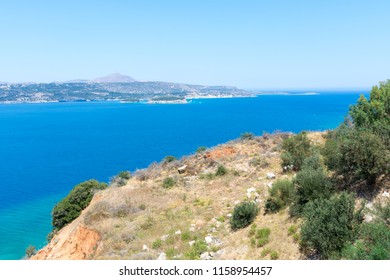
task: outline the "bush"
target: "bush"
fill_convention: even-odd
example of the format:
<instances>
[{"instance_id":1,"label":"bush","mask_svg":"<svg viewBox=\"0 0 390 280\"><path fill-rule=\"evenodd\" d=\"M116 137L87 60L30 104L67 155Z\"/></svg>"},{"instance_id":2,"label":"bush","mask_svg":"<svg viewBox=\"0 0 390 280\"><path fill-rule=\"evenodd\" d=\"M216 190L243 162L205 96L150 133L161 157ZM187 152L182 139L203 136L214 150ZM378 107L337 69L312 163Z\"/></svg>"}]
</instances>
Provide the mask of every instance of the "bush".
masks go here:
<instances>
[{"instance_id":1,"label":"bush","mask_svg":"<svg viewBox=\"0 0 390 280\"><path fill-rule=\"evenodd\" d=\"M350 109L350 114L353 120L355 127L359 129L368 129L381 138L382 142L386 147L390 147L390 117L389 119L390 111L390 79L385 82L380 82L379 86L374 86L371 91L369 101L362 95L359 99L356 105L352 106Z\"/></svg>"},{"instance_id":2,"label":"bush","mask_svg":"<svg viewBox=\"0 0 390 280\"><path fill-rule=\"evenodd\" d=\"M203 146L202 146L198 147L198 149L196 151L196 153L202 153L207 150L207 147Z\"/></svg>"},{"instance_id":3,"label":"bush","mask_svg":"<svg viewBox=\"0 0 390 280\"><path fill-rule=\"evenodd\" d=\"M269 199L268 197L265 203L265 211L266 213L271 212L271 213L276 212L287 206L293 201L294 193L295 192L293 183L289 180L285 179L286 180L279 180L274 183L272 187L269 191Z\"/></svg>"},{"instance_id":4,"label":"bush","mask_svg":"<svg viewBox=\"0 0 390 280\"><path fill-rule=\"evenodd\" d=\"M82 210L86 208L89 204L94 194L97 190L101 190L107 188L107 184L99 182L95 180L90 180L79 184L74 187L67 196L56 205L55 206L52 212L52 224L55 229L59 230L66 225L71 222L79 216Z\"/></svg>"},{"instance_id":5,"label":"bush","mask_svg":"<svg viewBox=\"0 0 390 280\"><path fill-rule=\"evenodd\" d=\"M152 244L152 249L158 249L162 247L162 240L160 239L155 240Z\"/></svg>"},{"instance_id":6,"label":"bush","mask_svg":"<svg viewBox=\"0 0 390 280\"><path fill-rule=\"evenodd\" d=\"M344 192L339 195L332 196L330 199L319 199L309 202L305 208L304 216L305 220L301 229L301 245L304 250L309 253L314 250L322 258L329 258L332 254L340 252L346 243L353 239L354 209L354 197Z\"/></svg>"},{"instance_id":7,"label":"bush","mask_svg":"<svg viewBox=\"0 0 390 280\"><path fill-rule=\"evenodd\" d=\"M270 254L271 261L272 260L277 260L279 257L279 253L276 251L272 251Z\"/></svg>"},{"instance_id":8,"label":"bush","mask_svg":"<svg viewBox=\"0 0 390 280\"><path fill-rule=\"evenodd\" d=\"M166 156L164 159L164 163L169 163L174 161L177 160L176 157L169 155L170 156Z\"/></svg>"},{"instance_id":9,"label":"bush","mask_svg":"<svg viewBox=\"0 0 390 280\"><path fill-rule=\"evenodd\" d=\"M230 221L231 226L233 230L235 230L246 227L252 223L257 215L259 210L257 205L255 203L251 202L243 202L235 206L232 217Z\"/></svg>"},{"instance_id":10,"label":"bush","mask_svg":"<svg viewBox=\"0 0 390 280\"><path fill-rule=\"evenodd\" d=\"M127 181L132 177L131 173L128 171L123 171L119 173L114 177L112 178L110 182L110 186L115 187L120 187L126 185Z\"/></svg>"},{"instance_id":11,"label":"bush","mask_svg":"<svg viewBox=\"0 0 390 280\"><path fill-rule=\"evenodd\" d=\"M298 134L290 137L283 140L282 147L283 151L281 155L282 163L282 167L285 169L291 166L293 170L300 170L304 160L306 157L310 156L311 152L310 147L310 142L305 132L302 132Z\"/></svg>"},{"instance_id":12,"label":"bush","mask_svg":"<svg viewBox=\"0 0 390 280\"><path fill-rule=\"evenodd\" d=\"M324 168L322 163L321 161L320 154L316 153L304 159L303 163L301 168L304 169L313 169L315 170L322 169Z\"/></svg>"},{"instance_id":13,"label":"bush","mask_svg":"<svg viewBox=\"0 0 390 280\"><path fill-rule=\"evenodd\" d=\"M390 152L383 144L379 136L367 130L349 130L347 134L343 137L329 140L326 149L326 154L329 158L327 161L329 168L335 170L339 175L343 175L345 179L349 184L360 180L367 180L368 184L374 186L379 175L386 174L390 168Z\"/></svg>"},{"instance_id":14,"label":"bush","mask_svg":"<svg viewBox=\"0 0 390 280\"><path fill-rule=\"evenodd\" d=\"M296 188L293 206L290 207L290 212L292 216L299 216L302 212L305 205L310 201L320 198L329 198L333 191L333 186L331 180L327 176L323 169L317 169L307 168L309 169L304 169L297 173L296 177L293 181Z\"/></svg>"},{"instance_id":15,"label":"bush","mask_svg":"<svg viewBox=\"0 0 390 280\"><path fill-rule=\"evenodd\" d=\"M166 177L163 181L162 185L164 189L165 188L168 189L173 187L176 183L177 182L173 179L175 178L170 177Z\"/></svg>"},{"instance_id":16,"label":"bush","mask_svg":"<svg viewBox=\"0 0 390 280\"><path fill-rule=\"evenodd\" d=\"M253 133L249 132L244 132L246 133L241 134L240 138L242 139L240 140L252 140L256 137L255 136Z\"/></svg>"},{"instance_id":17,"label":"bush","mask_svg":"<svg viewBox=\"0 0 390 280\"><path fill-rule=\"evenodd\" d=\"M185 254L186 258L192 260L198 260L201 254L206 251L208 250L207 244L204 241L198 240L191 246L191 250Z\"/></svg>"},{"instance_id":18,"label":"bush","mask_svg":"<svg viewBox=\"0 0 390 280\"><path fill-rule=\"evenodd\" d=\"M29 245L26 249L25 254L26 258L30 258L36 254L37 252L37 251L35 246Z\"/></svg>"},{"instance_id":19,"label":"bush","mask_svg":"<svg viewBox=\"0 0 390 280\"><path fill-rule=\"evenodd\" d=\"M366 223L361 226L359 233L358 240L352 244L348 244L343 250L342 254L342 258L346 259L357 260L390 260L390 231L388 225L382 222L376 222L374 223Z\"/></svg>"},{"instance_id":20,"label":"bush","mask_svg":"<svg viewBox=\"0 0 390 280\"><path fill-rule=\"evenodd\" d=\"M122 179L127 180L131 179L132 176L130 172L128 171L122 171L116 176Z\"/></svg>"},{"instance_id":21,"label":"bush","mask_svg":"<svg viewBox=\"0 0 390 280\"><path fill-rule=\"evenodd\" d=\"M217 176L223 176L227 174L228 172L228 171L225 166L221 165L219 165L215 174Z\"/></svg>"}]
</instances>

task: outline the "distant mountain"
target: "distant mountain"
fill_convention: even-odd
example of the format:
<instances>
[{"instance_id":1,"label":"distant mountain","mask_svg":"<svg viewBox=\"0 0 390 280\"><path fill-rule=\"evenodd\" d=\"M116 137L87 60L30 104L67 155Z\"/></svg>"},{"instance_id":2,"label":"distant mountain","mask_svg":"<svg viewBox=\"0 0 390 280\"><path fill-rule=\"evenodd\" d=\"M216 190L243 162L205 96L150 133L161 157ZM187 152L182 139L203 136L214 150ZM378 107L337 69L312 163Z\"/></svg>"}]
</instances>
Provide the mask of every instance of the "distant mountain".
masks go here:
<instances>
[{"instance_id":1,"label":"distant mountain","mask_svg":"<svg viewBox=\"0 0 390 280\"><path fill-rule=\"evenodd\" d=\"M90 82L95 83L127 83L136 82L136 80L129 76L123 75L119 73L113 73L113 74L95 79L90 81Z\"/></svg>"}]
</instances>

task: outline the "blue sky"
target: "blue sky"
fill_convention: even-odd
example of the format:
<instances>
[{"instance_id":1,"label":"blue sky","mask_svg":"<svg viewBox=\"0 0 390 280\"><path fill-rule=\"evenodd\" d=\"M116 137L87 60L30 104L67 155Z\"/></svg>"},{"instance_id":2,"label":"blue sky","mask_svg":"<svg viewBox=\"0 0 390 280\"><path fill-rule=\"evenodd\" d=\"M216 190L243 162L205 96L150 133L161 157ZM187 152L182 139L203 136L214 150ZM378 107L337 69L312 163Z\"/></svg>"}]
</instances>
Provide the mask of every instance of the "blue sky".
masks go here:
<instances>
[{"instance_id":1,"label":"blue sky","mask_svg":"<svg viewBox=\"0 0 390 280\"><path fill-rule=\"evenodd\" d=\"M0 57L0 81L18 82L23 81L36 81L43 82L81 78L89 79L115 72L126 74L140 81L155 80L211 85L232 85L244 88L270 89L329 88L368 88L380 81L390 77L390 19L388 15L390 1L342 1L284 1L278 0L238 1L192 1L150 1L146 0L132 1L117 0L107 1L24 1L14 0L0 3L0 34L1 38Z\"/></svg>"}]
</instances>

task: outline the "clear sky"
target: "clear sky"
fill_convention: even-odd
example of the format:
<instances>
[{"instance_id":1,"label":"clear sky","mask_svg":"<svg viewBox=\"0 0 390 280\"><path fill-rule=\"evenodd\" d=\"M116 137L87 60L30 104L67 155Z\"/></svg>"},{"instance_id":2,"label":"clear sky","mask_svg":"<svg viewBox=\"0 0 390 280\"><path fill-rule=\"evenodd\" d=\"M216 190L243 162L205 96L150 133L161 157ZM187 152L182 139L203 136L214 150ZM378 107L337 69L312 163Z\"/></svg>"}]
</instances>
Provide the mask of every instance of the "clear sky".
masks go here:
<instances>
[{"instance_id":1,"label":"clear sky","mask_svg":"<svg viewBox=\"0 0 390 280\"><path fill-rule=\"evenodd\" d=\"M65 1L27 1L14 0L0 2L0 81L16 82L25 81L43 82L81 78L89 79L117 72L129 75L138 80L156 80L211 85L232 85L244 88L269 89L326 88L368 88L380 81L390 78L390 1L360 0L347 1L281 0L234 1L202 0L177 0L151 1L147 0Z\"/></svg>"}]
</instances>

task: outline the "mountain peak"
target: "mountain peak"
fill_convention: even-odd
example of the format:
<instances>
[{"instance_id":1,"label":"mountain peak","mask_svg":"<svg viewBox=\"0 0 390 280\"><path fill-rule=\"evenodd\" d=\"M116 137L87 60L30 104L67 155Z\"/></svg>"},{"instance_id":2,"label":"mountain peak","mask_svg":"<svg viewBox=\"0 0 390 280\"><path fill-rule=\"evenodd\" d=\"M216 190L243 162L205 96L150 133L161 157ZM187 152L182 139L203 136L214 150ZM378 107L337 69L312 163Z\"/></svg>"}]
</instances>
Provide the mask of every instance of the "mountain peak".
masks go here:
<instances>
[{"instance_id":1,"label":"mountain peak","mask_svg":"<svg viewBox=\"0 0 390 280\"><path fill-rule=\"evenodd\" d=\"M128 83L135 82L136 80L129 76L123 75L119 73L115 73L102 77L97 78L91 81L91 82L98 83Z\"/></svg>"}]
</instances>

